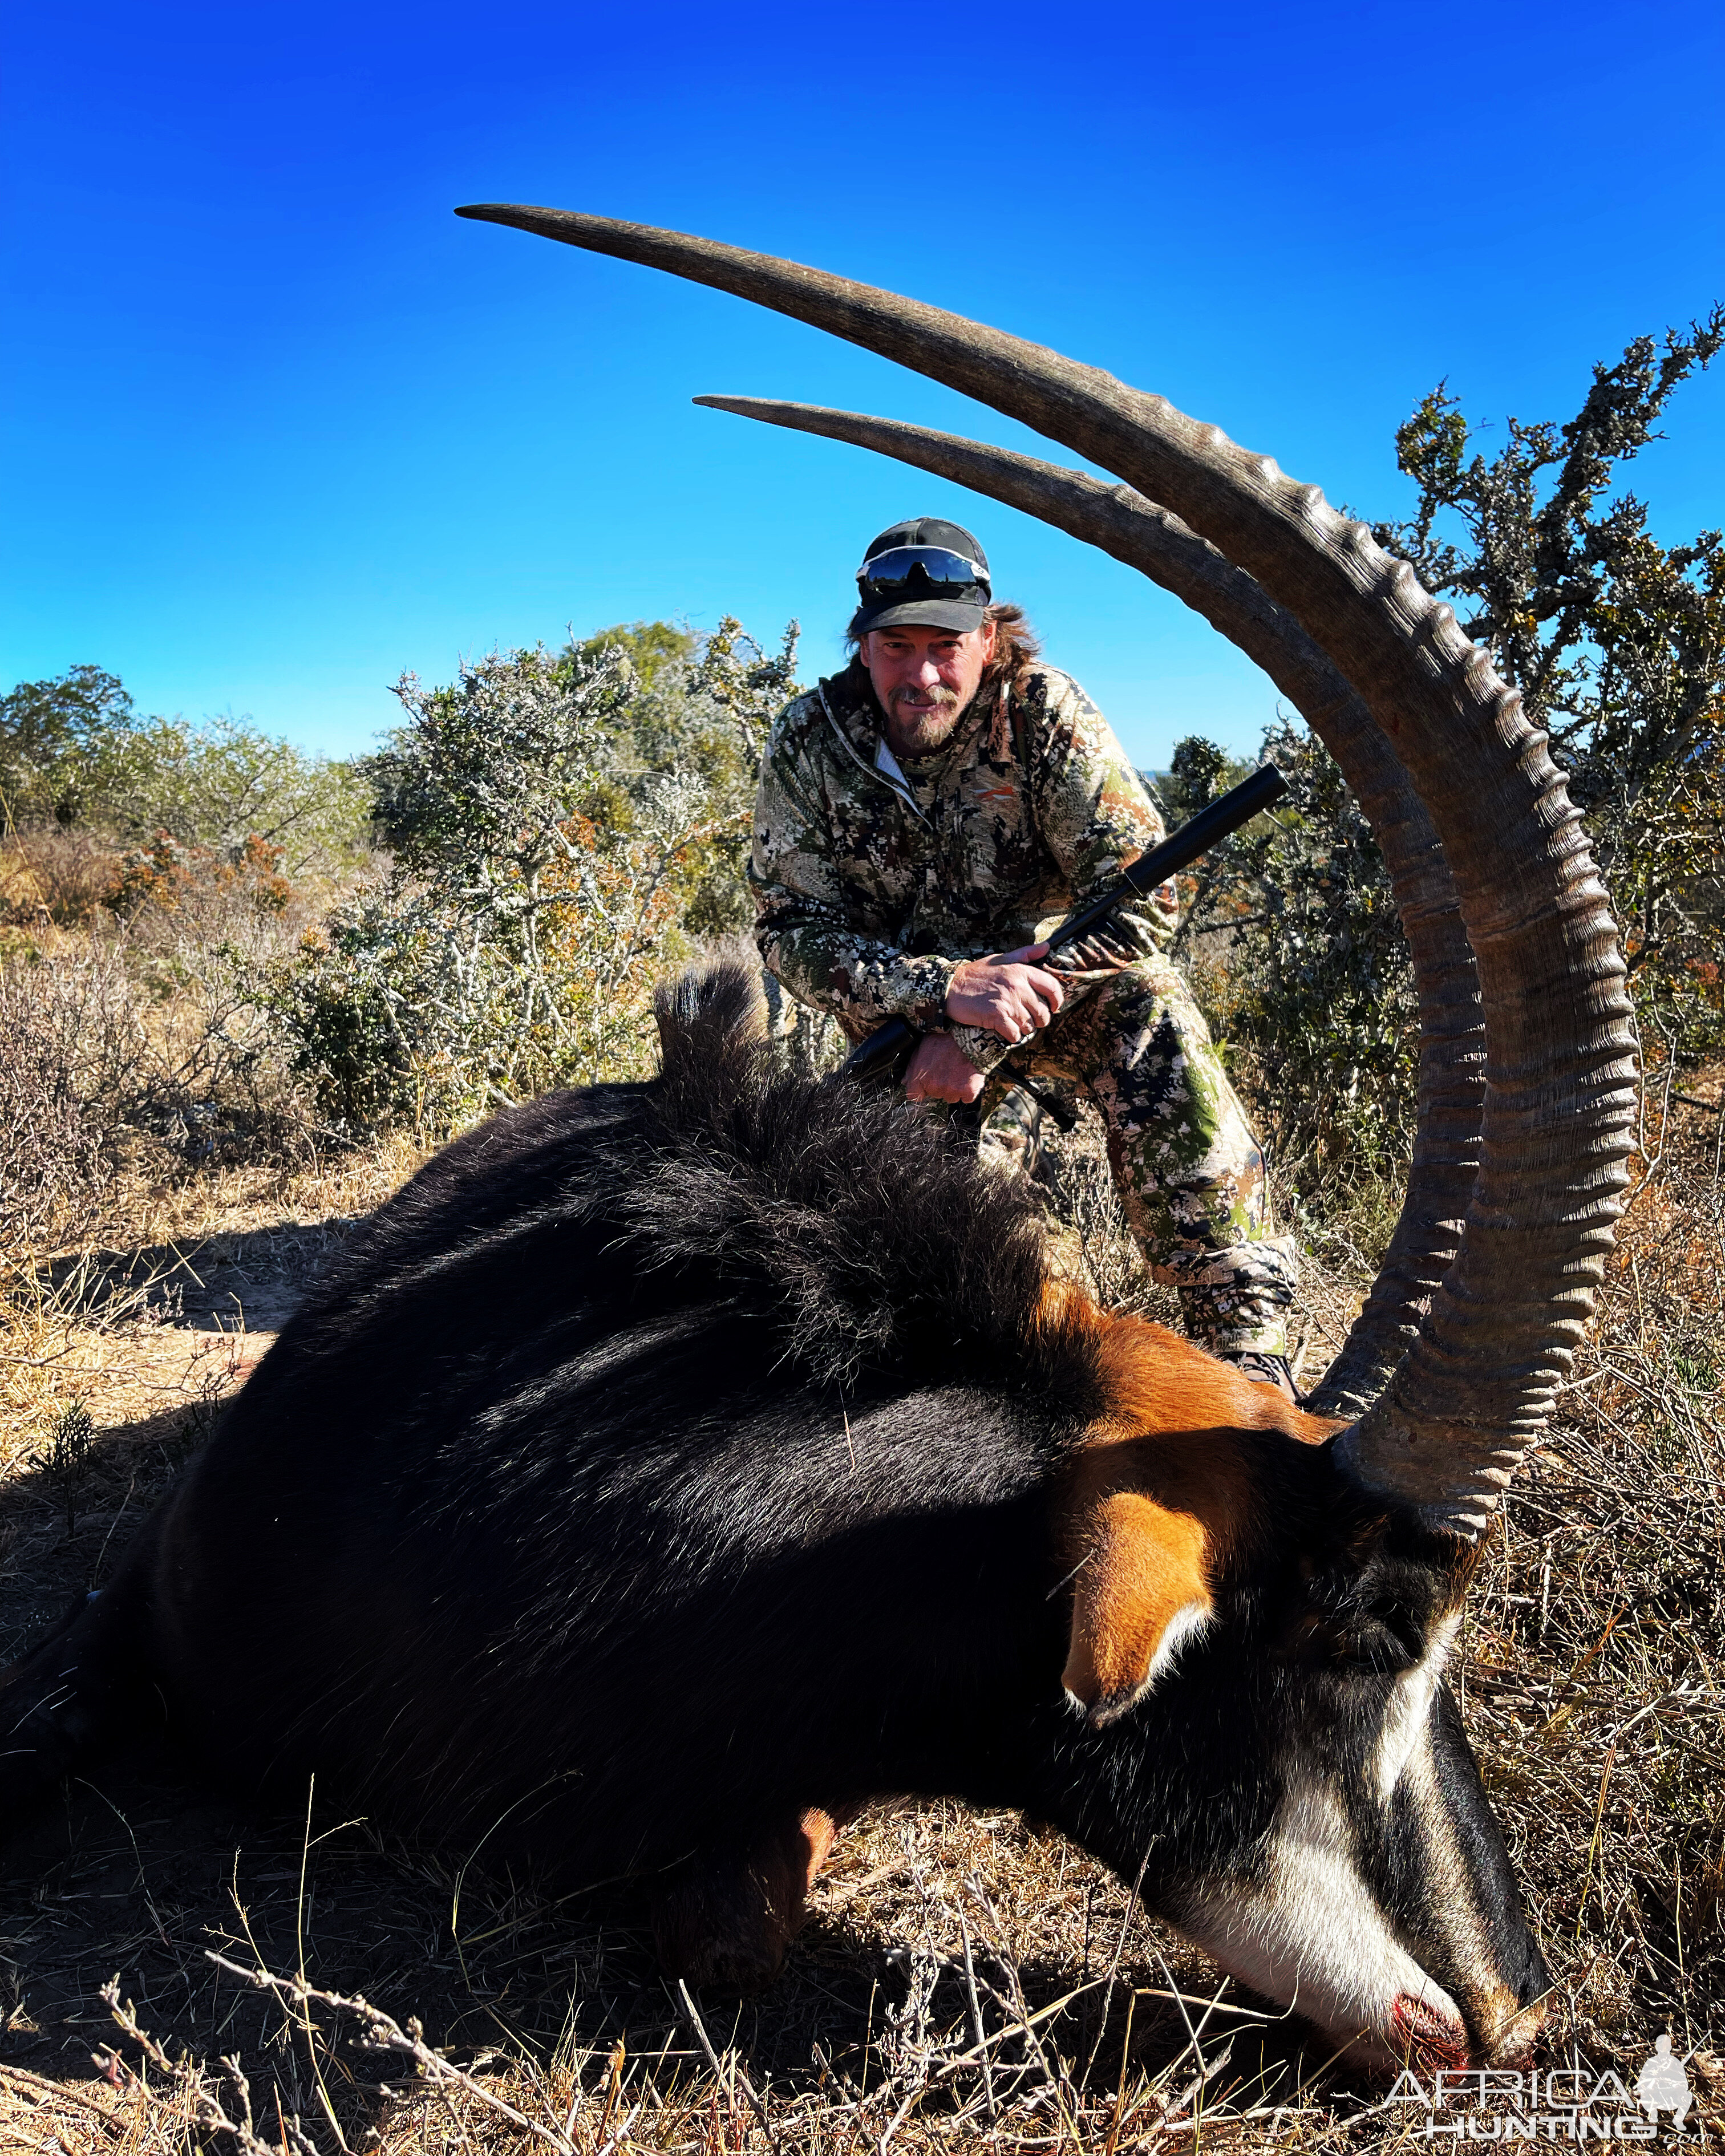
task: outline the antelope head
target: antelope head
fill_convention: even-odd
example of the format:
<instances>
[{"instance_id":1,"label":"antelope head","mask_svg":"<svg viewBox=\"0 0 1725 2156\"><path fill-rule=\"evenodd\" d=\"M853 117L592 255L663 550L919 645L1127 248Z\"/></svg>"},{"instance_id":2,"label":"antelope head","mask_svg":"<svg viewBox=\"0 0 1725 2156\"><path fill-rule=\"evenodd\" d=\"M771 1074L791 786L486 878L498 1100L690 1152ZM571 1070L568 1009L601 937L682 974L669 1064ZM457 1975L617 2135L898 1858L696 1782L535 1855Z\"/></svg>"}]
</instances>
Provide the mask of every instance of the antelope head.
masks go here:
<instances>
[{"instance_id":1,"label":"antelope head","mask_svg":"<svg viewBox=\"0 0 1725 2156\"><path fill-rule=\"evenodd\" d=\"M1340 764L1382 847L1413 953L1422 1027L1418 1132L1404 1208L1376 1285L1313 1404L1333 1421L1281 1458L1283 1521L1307 1523L1255 1553L1231 1545L1210 1476L1183 1474L1166 1446L1132 1440L1101 1469L1067 1682L1086 1720L1073 1743L1102 1745L1137 1720L1145 1739L1117 1753L1115 1815L1086 1836L1225 1968L1379 2063L1418 2056L1450 2065L1525 2056L1538 2029L1544 1973L1442 1673L1483 1527L1549 1414L1591 1304L1623 1199L1637 1077L1630 1009L1615 925L1564 783L1512 691L1409 568L1272 461L1097 369L928 305L789 262L670 232L552 208L477 204L458 213L671 272L809 322L969 394L1117 475L1120 485L963 439L848 413L732 396L698 403L884 453L1024 510L1134 566L1204 615L1266 671Z\"/></svg>"}]
</instances>

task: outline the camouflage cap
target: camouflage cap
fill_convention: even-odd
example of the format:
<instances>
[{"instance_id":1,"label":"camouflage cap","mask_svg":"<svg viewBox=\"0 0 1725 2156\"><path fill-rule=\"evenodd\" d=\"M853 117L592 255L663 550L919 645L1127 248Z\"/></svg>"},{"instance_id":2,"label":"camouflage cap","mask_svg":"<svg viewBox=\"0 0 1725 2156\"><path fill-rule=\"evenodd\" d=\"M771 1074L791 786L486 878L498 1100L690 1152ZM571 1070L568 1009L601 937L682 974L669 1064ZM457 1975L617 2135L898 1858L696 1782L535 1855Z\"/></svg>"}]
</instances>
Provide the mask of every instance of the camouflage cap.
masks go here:
<instances>
[{"instance_id":1,"label":"camouflage cap","mask_svg":"<svg viewBox=\"0 0 1725 2156\"><path fill-rule=\"evenodd\" d=\"M905 521L879 534L866 548L857 579L861 598L847 633L858 638L875 629L912 624L966 631L979 628L992 593L988 560L978 541L967 529L947 520L927 517ZM911 570L905 596L870 595L865 587L864 569L878 557L901 550L928 549L960 557L978 573L962 585L946 579L937 583L921 566Z\"/></svg>"}]
</instances>

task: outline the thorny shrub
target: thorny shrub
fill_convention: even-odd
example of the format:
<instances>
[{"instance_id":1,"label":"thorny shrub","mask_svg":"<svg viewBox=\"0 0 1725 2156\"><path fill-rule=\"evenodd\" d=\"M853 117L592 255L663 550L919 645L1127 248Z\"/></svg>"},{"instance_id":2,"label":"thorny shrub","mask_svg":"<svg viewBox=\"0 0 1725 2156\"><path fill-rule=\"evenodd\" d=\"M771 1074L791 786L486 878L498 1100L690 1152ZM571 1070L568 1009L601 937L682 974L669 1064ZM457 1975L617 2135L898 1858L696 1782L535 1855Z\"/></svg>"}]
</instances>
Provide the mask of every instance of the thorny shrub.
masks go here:
<instances>
[{"instance_id":1,"label":"thorny shrub","mask_svg":"<svg viewBox=\"0 0 1725 2156\"><path fill-rule=\"evenodd\" d=\"M1419 490L1413 516L1376 529L1380 542L1409 561L1430 590L1455 601L1467 634L1486 644L1565 770L1620 916L1638 1007L1683 1057L1711 1051L1725 1038L1725 1011L1717 965L1725 903L1725 541L1717 528L1666 547L1649 531L1646 506L1624 486L1624 470L1659 433L1658 423L1679 386L1725 349L1725 305L1681 332L1634 339L1615 364L1599 366L1579 412L1563 425L1508 419L1502 449L1487 458L1455 403L1440 383L1397 433L1398 462Z\"/></svg>"},{"instance_id":2,"label":"thorny shrub","mask_svg":"<svg viewBox=\"0 0 1725 2156\"><path fill-rule=\"evenodd\" d=\"M1213 851L1183 883L1183 912L1174 953L1185 964L1231 1074L1246 1096L1301 1227L1310 1236L1332 1231L1344 1218L1371 1219L1366 1256L1394 1224L1393 1188L1405 1168L1415 1121L1419 1020L1409 957L1378 848L1334 760L1301 728L1281 722L1267 732L1262 753L1281 767L1291 787L1285 801ZM1189 737L1158 782L1172 822L1183 821L1242 777L1244 767L1212 744Z\"/></svg>"},{"instance_id":3,"label":"thorny shrub","mask_svg":"<svg viewBox=\"0 0 1725 2156\"><path fill-rule=\"evenodd\" d=\"M0 846L0 927L31 932L52 927L86 927L97 923L116 886L120 860L113 843L88 830L64 829L49 823L13 833Z\"/></svg>"},{"instance_id":4,"label":"thorny shrub","mask_svg":"<svg viewBox=\"0 0 1725 2156\"><path fill-rule=\"evenodd\" d=\"M697 778L707 797L706 834L680 863L677 878L684 929L692 937L717 937L751 929L755 914L744 876L760 761L768 729L783 706L800 691L794 675L798 625L789 624L775 652L760 647L734 617L725 616L714 631L704 634L655 622L606 630L582 649L616 646L629 664L633 693L612 738L615 783L624 801L633 784L680 773Z\"/></svg>"},{"instance_id":5,"label":"thorny shrub","mask_svg":"<svg viewBox=\"0 0 1725 2156\"><path fill-rule=\"evenodd\" d=\"M296 1067L312 1081L325 1113L354 1127L402 1118L420 1131L448 1132L490 1109L562 1084L644 1074L651 1067L650 989L665 963L742 911L740 871L765 724L793 686L794 628L770 659L728 618L713 636L668 653L640 630L614 631L554 655L540 646L464 665L454 685L429 690L410 675L397 689L408 718L368 765L394 866L331 913L278 980L278 1007L295 1035ZM631 641L658 663L638 670Z\"/></svg>"},{"instance_id":6,"label":"thorny shrub","mask_svg":"<svg viewBox=\"0 0 1725 2156\"><path fill-rule=\"evenodd\" d=\"M97 955L83 964L15 964L0 968L0 1271L12 1267L33 1250L86 1228L95 1218L115 1163L113 1127L92 1096L89 1079L90 1045L105 1031L104 1004L113 992L112 968Z\"/></svg>"},{"instance_id":7,"label":"thorny shrub","mask_svg":"<svg viewBox=\"0 0 1725 2156\"><path fill-rule=\"evenodd\" d=\"M157 830L147 845L128 850L116 862L103 898L109 910L133 919L146 908L177 914L209 898L234 896L259 913L284 913L293 895L293 886L282 872L284 848L254 834L249 834L231 860L215 849L184 844L165 829Z\"/></svg>"},{"instance_id":8,"label":"thorny shrub","mask_svg":"<svg viewBox=\"0 0 1725 2156\"><path fill-rule=\"evenodd\" d=\"M135 857L118 872L130 880L126 919L105 911L81 933L44 927L0 959L0 1265L97 1230L115 1173L127 1163L169 1176L204 1163L299 1157L317 1135L270 995L270 983L316 905L280 876L272 850L257 843L234 865L209 850L159 846Z\"/></svg>"}]
</instances>

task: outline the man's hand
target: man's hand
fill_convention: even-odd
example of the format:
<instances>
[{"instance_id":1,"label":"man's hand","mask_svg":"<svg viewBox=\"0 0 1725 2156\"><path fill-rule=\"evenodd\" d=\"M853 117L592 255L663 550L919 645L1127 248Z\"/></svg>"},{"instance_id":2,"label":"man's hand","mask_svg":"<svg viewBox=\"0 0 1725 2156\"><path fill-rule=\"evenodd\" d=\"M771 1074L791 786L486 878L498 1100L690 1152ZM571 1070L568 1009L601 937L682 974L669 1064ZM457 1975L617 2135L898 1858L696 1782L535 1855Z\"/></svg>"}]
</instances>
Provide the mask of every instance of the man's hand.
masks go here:
<instances>
[{"instance_id":1,"label":"man's hand","mask_svg":"<svg viewBox=\"0 0 1725 2156\"><path fill-rule=\"evenodd\" d=\"M948 1034L937 1033L925 1035L912 1055L903 1080L904 1092L910 1100L968 1104L976 1100L983 1090L985 1080L963 1055Z\"/></svg>"},{"instance_id":2,"label":"man's hand","mask_svg":"<svg viewBox=\"0 0 1725 2156\"><path fill-rule=\"evenodd\" d=\"M1047 1025L1062 1007L1065 990L1058 977L1033 963L1046 954L1047 943L1040 942L1018 950L963 963L953 974L945 1000L945 1013L954 1023L983 1027L1014 1045Z\"/></svg>"}]
</instances>

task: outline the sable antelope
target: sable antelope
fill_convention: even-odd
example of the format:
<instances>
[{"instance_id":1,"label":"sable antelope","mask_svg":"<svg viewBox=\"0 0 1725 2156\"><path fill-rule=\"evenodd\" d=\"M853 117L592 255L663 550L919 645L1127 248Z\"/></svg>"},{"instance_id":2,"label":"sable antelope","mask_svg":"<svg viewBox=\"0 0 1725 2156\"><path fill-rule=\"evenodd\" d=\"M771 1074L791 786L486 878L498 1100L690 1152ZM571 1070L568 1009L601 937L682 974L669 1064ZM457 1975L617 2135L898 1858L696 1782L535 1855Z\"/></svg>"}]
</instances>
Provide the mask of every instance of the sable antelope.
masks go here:
<instances>
[{"instance_id":1,"label":"sable antelope","mask_svg":"<svg viewBox=\"0 0 1725 2156\"><path fill-rule=\"evenodd\" d=\"M1380 1279L1308 1416L1155 1327L1101 1312L1051 1276L1029 1198L980 1169L901 1104L772 1075L750 1034L745 977L722 967L670 997L658 1082L557 1096L496 1118L439 1156L357 1236L337 1276L287 1330L101 1595L74 1613L13 1675L0 1795L13 1807L154 1716L218 1772L267 1794L318 1784L449 1841L523 1851L579 1878L632 1870L655 1881L661 1955L690 1975L758 1980L775 1969L837 1817L883 1791L937 1791L1033 1810L1096 1852L1226 1967L1374 2063L1513 2060L1537 2035L1546 1977L1442 1674L1484 1522L1548 1415L1610 1242L1633 1117L1635 1068L1623 968L1603 894L1545 743L1450 614L1317 493L1153 398L1034 346L865 286L703 240L556 211L491 207L464 212L667 269L802 317L970 392L1122 475L1122 486L891 422L734 398L706 402L877 448L1020 506L1134 563L1206 613L1266 668L1337 756L1379 834L1414 952L1423 1019L1420 1134L1405 1208Z\"/></svg>"}]
</instances>

